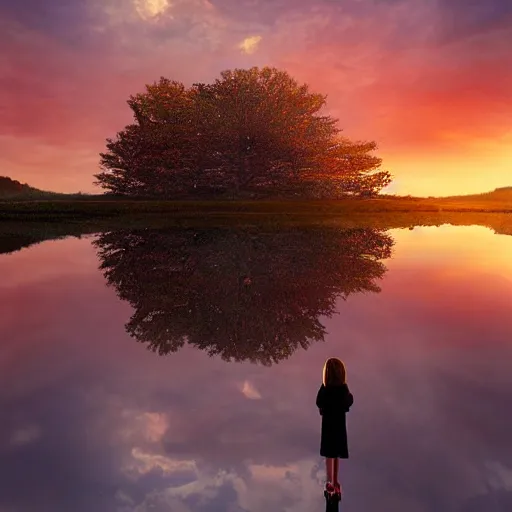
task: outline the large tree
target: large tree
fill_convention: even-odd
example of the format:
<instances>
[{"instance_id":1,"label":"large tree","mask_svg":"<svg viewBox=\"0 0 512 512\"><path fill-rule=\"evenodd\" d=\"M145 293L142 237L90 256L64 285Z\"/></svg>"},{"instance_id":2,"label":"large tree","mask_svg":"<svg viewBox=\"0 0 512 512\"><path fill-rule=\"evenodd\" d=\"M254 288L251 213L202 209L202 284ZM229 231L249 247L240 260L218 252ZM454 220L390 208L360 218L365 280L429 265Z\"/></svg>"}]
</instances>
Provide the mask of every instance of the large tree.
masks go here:
<instances>
[{"instance_id":1,"label":"large tree","mask_svg":"<svg viewBox=\"0 0 512 512\"><path fill-rule=\"evenodd\" d=\"M128 103L134 114L134 123L118 133L115 140L107 139L107 152L101 154L101 173L96 175L97 184L112 192L130 195L157 195L176 197L217 191L237 196L250 194L322 197L336 197L344 193L375 194L392 181L389 172L380 170L381 160L372 153L376 148L375 142L354 142L342 136L337 120L320 112L326 103L326 96L310 92L307 85L300 85L284 71L266 67L223 72L213 84L195 84L188 89L182 84L162 77L159 82L146 86L146 91L130 97Z\"/></svg>"}]
</instances>

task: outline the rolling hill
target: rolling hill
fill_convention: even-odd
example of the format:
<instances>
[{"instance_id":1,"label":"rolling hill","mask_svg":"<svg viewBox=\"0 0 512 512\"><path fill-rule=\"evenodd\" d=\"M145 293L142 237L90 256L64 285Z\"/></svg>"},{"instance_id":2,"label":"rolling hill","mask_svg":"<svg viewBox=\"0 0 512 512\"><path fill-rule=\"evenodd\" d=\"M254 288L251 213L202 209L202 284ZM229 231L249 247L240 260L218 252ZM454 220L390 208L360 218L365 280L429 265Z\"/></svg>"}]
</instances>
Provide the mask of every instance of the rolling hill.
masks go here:
<instances>
[{"instance_id":1,"label":"rolling hill","mask_svg":"<svg viewBox=\"0 0 512 512\"><path fill-rule=\"evenodd\" d=\"M11 200L15 201L24 200L53 199L77 199L89 197L87 194L78 193L74 194L68 194L41 190L22 183L5 176L0 176L0 201L7 201ZM90 195L90 197L102 197L103 193L97 196Z\"/></svg>"},{"instance_id":2,"label":"rolling hill","mask_svg":"<svg viewBox=\"0 0 512 512\"><path fill-rule=\"evenodd\" d=\"M34 198L39 198L47 196L52 197L58 196L59 194L43 191L30 186L27 183L23 184L18 181L5 176L0 176L0 199Z\"/></svg>"}]
</instances>

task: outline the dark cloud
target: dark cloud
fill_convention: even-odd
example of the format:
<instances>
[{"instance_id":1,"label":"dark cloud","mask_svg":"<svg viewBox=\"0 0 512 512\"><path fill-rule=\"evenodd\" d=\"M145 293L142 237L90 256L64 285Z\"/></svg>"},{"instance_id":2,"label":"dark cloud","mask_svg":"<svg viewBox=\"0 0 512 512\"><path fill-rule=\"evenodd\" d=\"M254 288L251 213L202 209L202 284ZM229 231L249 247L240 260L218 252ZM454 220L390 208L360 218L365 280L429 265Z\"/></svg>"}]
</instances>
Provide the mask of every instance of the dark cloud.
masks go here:
<instances>
[{"instance_id":1,"label":"dark cloud","mask_svg":"<svg viewBox=\"0 0 512 512\"><path fill-rule=\"evenodd\" d=\"M75 49L82 49L89 45L94 46L100 35L90 29L98 22L97 16L89 7L90 2L86 0L55 0L51 2L42 2L38 0L23 0L14 2L0 2L0 12L5 18L16 22L27 29L51 35L55 39Z\"/></svg>"},{"instance_id":2,"label":"dark cloud","mask_svg":"<svg viewBox=\"0 0 512 512\"><path fill-rule=\"evenodd\" d=\"M496 30L507 27L512 29L512 3L508 0L488 0L484 1L476 0L440 0L439 5L442 16L442 24L444 31L444 37L447 41L474 36L482 33Z\"/></svg>"}]
</instances>

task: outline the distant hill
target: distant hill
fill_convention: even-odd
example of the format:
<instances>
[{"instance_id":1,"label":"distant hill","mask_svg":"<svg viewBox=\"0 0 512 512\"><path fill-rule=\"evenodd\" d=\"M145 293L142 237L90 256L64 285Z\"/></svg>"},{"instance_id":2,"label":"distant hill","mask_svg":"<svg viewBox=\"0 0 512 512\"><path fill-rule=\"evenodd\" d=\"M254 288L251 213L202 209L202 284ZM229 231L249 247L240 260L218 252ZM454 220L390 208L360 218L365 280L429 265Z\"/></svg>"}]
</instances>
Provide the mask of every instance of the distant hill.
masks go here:
<instances>
[{"instance_id":1,"label":"distant hill","mask_svg":"<svg viewBox=\"0 0 512 512\"><path fill-rule=\"evenodd\" d=\"M379 194L377 198L393 199L397 199L411 201L436 201L436 203L445 201L452 202L486 201L512 201L512 186L506 186L487 192L464 195L444 196L412 196L410 195L404 196L389 194Z\"/></svg>"},{"instance_id":2,"label":"distant hill","mask_svg":"<svg viewBox=\"0 0 512 512\"><path fill-rule=\"evenodd\" d=\"M41 190L22 183L5 176L0 176L0 201L16 200L45 199L76 199L89 197L88 195L79 193L75 194L67 194Z\"/></svg>"},{"instance_id":3,"label":"distant hill","mask_svg":"<svg viewBox=\"0 0 512 512\"><path fill-rule=\"evenodd\" d=\"M7 196L14 196L28 194L39 193L43 192L30 186L27 184L23 184L18 181L5 176L0 176L0 196L6 197Z\"/></svg>"},{"instance_id":4,"label":"distant hill","mask_svg":"<svg viewBox=\"0 0 512 512\"><path fill-rule=\"evenodd\" d=\"M40 199L50 199L54 198L67 197L67 195L49 191L45 191L29 186L28 184L17 181L5 176L0 176L0 200L7 200Z\"/></svg>"},{"instance_id":5,"label":"distant hill","mask_svg":"<svg viewBox=\"0 0 512 512\"><path fill-rule=\"evenodd\" d=\"M443 199L454 199L465 200L478 199L501 200L512 200L512 186L503 187L497 188L495 190L483 193L457 196L453 196L442 198Z\"/></svg>"}]
</instances>

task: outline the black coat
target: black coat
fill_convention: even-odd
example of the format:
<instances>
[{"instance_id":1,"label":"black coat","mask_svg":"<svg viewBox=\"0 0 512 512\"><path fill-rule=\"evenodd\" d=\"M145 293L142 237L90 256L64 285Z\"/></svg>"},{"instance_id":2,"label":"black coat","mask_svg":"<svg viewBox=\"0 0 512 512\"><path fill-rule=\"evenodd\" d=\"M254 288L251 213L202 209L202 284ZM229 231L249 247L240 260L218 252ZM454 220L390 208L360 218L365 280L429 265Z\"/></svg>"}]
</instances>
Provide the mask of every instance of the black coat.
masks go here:
<instances>
[{"instance_id":1,"label":"black coat","mask_svg":"<svg viewBox=\"0 0 512 512\"><path fill-rule=\"evenodd\" d=\"M346 419L346 415L353 403L353 396L350 392L347 385L326 387L322 384L317 395L316 404L322 416L321 440L320 455L324 457L333 458L349 458L348 449Z\"/></svg>"}]
</instances>

